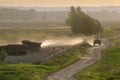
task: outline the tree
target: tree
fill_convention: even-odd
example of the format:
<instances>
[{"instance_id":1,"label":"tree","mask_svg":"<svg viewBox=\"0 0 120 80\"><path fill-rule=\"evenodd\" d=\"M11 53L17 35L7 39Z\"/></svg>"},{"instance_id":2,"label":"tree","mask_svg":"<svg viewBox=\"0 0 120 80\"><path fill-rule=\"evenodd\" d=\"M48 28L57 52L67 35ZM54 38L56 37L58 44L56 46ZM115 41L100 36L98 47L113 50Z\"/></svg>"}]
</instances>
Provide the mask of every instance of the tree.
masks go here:
<instances>
[{"instance_id":1,"label":"tree","mask_svg":"<svg viewBox=\"0 0 120 80\"><path fill-rule=\"evenodd\" d=\"M7 55L6 51L3 49L1 49L0 52L0 63L3 63Z\"/></svg>"},{"instance_id":2,"label":"tree","mask_svg":"<svg viewBox=\"0 0 120 80\"><path fill-rule=\"evenodd\" d=\"M75 7L72 6L70 9L70 13L66 21L67 24L70 25L73 32L73 33L77 34L92 35L98 33L102 31L102 29L101 25L98 20L94 19L88 15L83 12L80 7L75 8Z\"/></svg>"}]
</instances>

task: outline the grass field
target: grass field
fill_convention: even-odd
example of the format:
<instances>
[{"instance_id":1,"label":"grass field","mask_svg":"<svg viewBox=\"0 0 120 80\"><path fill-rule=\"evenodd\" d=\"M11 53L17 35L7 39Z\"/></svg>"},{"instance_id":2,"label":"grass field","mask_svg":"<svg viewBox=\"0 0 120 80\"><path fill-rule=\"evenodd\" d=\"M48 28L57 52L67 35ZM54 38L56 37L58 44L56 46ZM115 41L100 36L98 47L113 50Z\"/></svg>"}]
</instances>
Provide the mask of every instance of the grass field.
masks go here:
<instances>
[{"instance_id":1,"label":"grass field","mask_svg":"<svg viewBox=\"0 0 120 80\"><path fill-rule=\"evenodd\" d=\"M98 34L102 37L100 38L108 38L118 35L120 33L120 29L112 28L104 28L103 31L103 33Z\"/></svg>"},{"instance_id":2,"label":"grass field","mask_svg":"<svg viewBox=\"0 0 120 80\"><path fill-rule=\"evenodd\" d=\"M0 64L0 80L45 80L46 75L48 75L48 73L53 72L66 66L74 62L81 56L82 56L83 51L85 50L86 46L81 46L70 52L69 51L67 55L56 56L53 60L50 60L49 62L42 64L44 63L34 64ZM26 39L31 40L37 40L48 39L52 37L52 39L59 36L60 39L60 36L67 36L71 35L71 31L69 27L38 27L7 27L0 27L0 40L2 45L5 41L7 44L12 43L17 43L18 40Z\"/></svg>"},{"instance_id":3,"label":"grass field","mask_svg":"<svg viewBox=\"0 0 120 80\"><path fill-rule=\"evenodd\" d=\"M5 27L0 27L0 38L15 37L41 37L42 34L47 35L53 35L51 36L56 35L62 35L62 34L66 35L70 33L71 33L71 31L69 27L33 27L35 28L31 27L7 27L3 28Z\"/></svg>"},{"instance_id":4,"label":"grass field","mask_svg":"<svg viewBox=\"0 0 120 80\"><path fill-rule=\"evenodd\" d=\"M26 40L25 39L33 41L41 41L45 39L55 38L59 36L59 37L64 36L70 36L72 33L71 29L68 27L0 27L0 42L1 46L3 44L13 44L18 43L22 40Z\"/></svg>"},{"instance_id":5,"label":"grass field","mask_svg":"<svg viewBox=\"0 0 120 80\"><path fill-rule=\"evenodd\" d=\"M112 42L116 44L115 45L103 51L103 59L92 66L89 67L76 75L77 79L80 80L120 80L120 40L118 39L116 40L115 40Z\"/></svg>"},{"instance_id":6,"label":"grass field","mask_svg":"<svg viewBox=\"0 0 120 80\"><path fill-rule=\"evenodd\" d=\"M48 62L47 63L43 63L27 64L0 64L0 80L45 80L46 76L50 73L58 70L66 66L67 66L72 63L79 59L79 57L83 55L83 53L87 47L90 47L87 45L82 45L80 46L79 46L69 51L67 54L56 56Z\"/></svg>"},{"instance_id":7,"label":"grass field","mask_svg":"<svg viewBox=\"0 0 120 80\"><path fill-rule=\"evenodd\" d=\"M70 51L66 54L65 55L55 56L53 59L46 63L27 64L0 64L0 80L45 80L45 77L52 72L56 71L74 62L79 59L80 56L82 56L85 50L88 46L80 46L75 49L71 51ZM0 27L0 40L1 40L0 44L4 43L2 41L9 43L13 43L17 41L25 39L32 40L39 40L52 38L52 39L56 37L67 36L71 36L72 32L69 27L50 27L48 30L48 27L40 28L42 27L26 27L28 28L20 27L18 28L14 27L10 28L8 27ZM87 73L88 75L85 74L86 79L84 80L100 80L98 75L103 73L98 73L97 68L99 71L99 68L104 70L104 66L101 65L105 64L105 68L111 64L108 65L102 61L101 61L95 65L96 69L95 70L94 66L91 70L92 65L88 70L88 71L90 70L90 72ZM120 56L118 53L114 53L119 51L119 44L117 44L118 46L118 48L115 48L113 47L104 51L105 55L106 56L108 52L112 52L113 55L110 57L114 58L115 55ZM104 37L110 37L117 34L116 30L106 29L104 32L105 35L101 35ZM85 76L82 74L81 73L77 76L79 80L81 77L82 76L80 75ZM93 75L96 77L94 78L90 78L88 79L89 75ZM96 70L96 74L95 72L92 73L91 71L93 71L94 71ZM105 75L106 75L110 72L106 72ZM119 43L119 41L114 41L117 43ZM111 33L108 35L109 31ZM101 80L102 80L106 80L102 78ZM104 60L106 58L105 56ZM112 63L112 62L113 61L109 62ZM117 62L117 60L115 61ZM91 77L93 76L89 76ZM83 80L85 79L81 79ZM114 51L111 51L112 50ZM107 62L107 59L106 60Z\"/></svg>"}]
</instances>

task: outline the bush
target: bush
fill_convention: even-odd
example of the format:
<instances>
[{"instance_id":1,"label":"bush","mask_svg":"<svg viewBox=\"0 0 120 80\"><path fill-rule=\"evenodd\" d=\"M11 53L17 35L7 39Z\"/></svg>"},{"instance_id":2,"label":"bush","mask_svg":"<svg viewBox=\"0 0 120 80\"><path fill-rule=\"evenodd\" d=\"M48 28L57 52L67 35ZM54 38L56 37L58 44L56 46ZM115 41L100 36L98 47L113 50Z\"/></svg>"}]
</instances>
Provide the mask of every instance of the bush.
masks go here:
<instances>
[{"instance_id":1,"label":"bush","mask_svg":"<svg viewBox=\"0 0 120 80\"><path fill-rule=\"evenodd\" d=\"M7 55L6 51L3 49L1 49L0 52L0 63L3 63Z\"/></svg>"}]
</instances>

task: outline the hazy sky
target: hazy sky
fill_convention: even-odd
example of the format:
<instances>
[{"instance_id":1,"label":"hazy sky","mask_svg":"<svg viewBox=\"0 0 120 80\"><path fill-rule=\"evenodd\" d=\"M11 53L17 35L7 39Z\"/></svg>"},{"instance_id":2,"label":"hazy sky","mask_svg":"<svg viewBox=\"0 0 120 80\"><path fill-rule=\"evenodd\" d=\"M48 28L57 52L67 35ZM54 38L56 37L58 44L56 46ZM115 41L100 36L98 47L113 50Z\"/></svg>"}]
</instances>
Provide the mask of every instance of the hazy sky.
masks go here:
<instances>
[{"instance_id":1,"label":"hazy sky","mask_svg":"<svg viewBox=\"0 0 120 80\"><path fill-rule=\"evenodd\" d=\"M24 6L22 5L27 6L73 6L71 5L78 6L113 6L111 5L115 6L118 5L116 6L120 6L120 0L0 0L0 5L5 5L10 6L8 5L17 6Z\"/></svg>"}]
</instances>

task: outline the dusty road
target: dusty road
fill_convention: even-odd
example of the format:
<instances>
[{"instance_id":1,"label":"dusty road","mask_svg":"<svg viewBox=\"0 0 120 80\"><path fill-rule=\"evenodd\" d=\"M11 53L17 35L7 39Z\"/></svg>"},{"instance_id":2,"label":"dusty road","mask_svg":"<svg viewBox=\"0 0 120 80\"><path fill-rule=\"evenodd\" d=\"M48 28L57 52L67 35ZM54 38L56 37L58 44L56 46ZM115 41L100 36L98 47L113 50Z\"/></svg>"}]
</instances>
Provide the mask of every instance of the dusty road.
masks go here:
<instances>
[{"instance_id":1,"label":"dusty road","mask_svg":"<svg viewBox=\"0 0 120 80\"><path fill-rule=\"evenodd\" d=\"M93 64L102 58L102 54L101 51L106 48L110 46L112 44L111 41L112 38L105 40L103 44L100 46L98 46L92 47L86 50L86 54L79 60L73 64L69 65L68 67L64 68L61 70L52 74L47 77L47 80L76 80L74 77L74 75L87 67Z\"/></svg>"}]
</instances>

